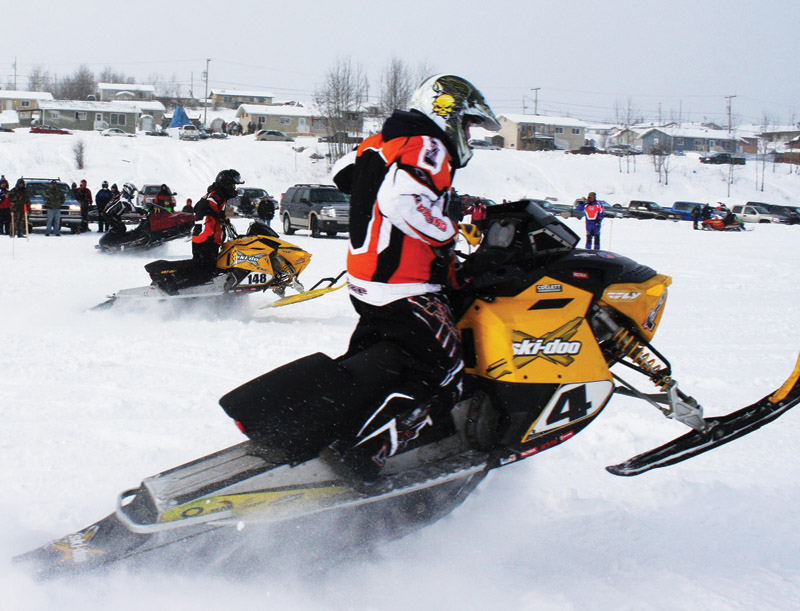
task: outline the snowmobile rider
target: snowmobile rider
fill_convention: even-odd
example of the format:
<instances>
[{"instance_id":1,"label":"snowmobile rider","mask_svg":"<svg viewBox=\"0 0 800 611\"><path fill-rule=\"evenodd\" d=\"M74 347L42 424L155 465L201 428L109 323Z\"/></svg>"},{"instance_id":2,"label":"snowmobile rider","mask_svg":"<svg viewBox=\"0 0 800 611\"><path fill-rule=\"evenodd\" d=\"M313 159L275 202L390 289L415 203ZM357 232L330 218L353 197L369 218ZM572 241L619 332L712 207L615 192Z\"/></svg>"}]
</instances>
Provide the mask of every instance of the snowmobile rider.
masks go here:
<instances>
[{"instance_id":1,"label":"snowmobile rider","mask_svg":"<svg viewBox=\"0 0 800 611\"><path fill-rule=\"evenodd\" d=\"M137 188L131 183L124 183L121 193L114 190L110 191L114 194L106 206L103 214L109 227L108 233L116 235L121 235L126 233L126 228L123 220L124 214L136 212L136 210L133 200Z\"/></svg>"},{"instance_id":2,"label":"snowmobile rider","mask_svg":"<svg viewBox=\"0 0 800 611\"><path fill-rule=\"evenodd\" d=\"M372 414L351 439L340 439L322 453L344 476L364 483L377 479L386 460L428 429L439 416L446 416L461 395L464 364L453 312L442 290L455 279L454 240L459 229L447 212L455 170L465 166L473 154L468 142L470 125L497 131L501 125L479 91L465 79L451 75L438 75L426 79L414 94L409 111L395 110L377 135L369 137L335 166L333 180L341 191L351 194L350 241L347 263L349 293L359 318L345 358L379 342L393 342L408 356L410 370L402 393L390 393L375 412L376 405L368 406L364 416Z\"/></svg>"},{"instance_id":3,"label":"snowmobile rider","mask_svg":"<svg viewBox=\"0 0 800 611\"><path fill-rule=\"evenodd\" d=\"M194 205L195 219L195 224L192 234L192 248L195 278L199 282L204 282L210 279L216 268L216 262L224 237L224 227L228 222L226 212L227 200L236 197L236 185L244 183L238 171L231 169L220 171L214 182L208 188L207 194Z\"/></svg>"}]
</instances>

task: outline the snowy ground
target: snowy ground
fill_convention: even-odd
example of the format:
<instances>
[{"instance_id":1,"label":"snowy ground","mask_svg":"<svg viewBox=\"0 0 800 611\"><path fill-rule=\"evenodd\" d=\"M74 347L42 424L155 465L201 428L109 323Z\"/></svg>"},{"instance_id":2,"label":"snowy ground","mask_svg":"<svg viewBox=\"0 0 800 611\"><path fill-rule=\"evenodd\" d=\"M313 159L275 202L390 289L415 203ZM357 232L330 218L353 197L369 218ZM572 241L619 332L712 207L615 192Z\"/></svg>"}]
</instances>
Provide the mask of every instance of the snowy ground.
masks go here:
<instances>
[{"instance_id":1,"label":"snowy ground","mask_svg":"<svg viewBox=\"0 0 800 611\"><path fill-rule=\"evenodd\" d=\"M143 265L156 258L189 256L189 244L180 240L140 256L101 256L94 251L97 234L23 240L0 239L3 350L0 354L0 465L0 583L4 608L26 610L113 608L192 609L235 605L264 609L784 609L800 609L800 465L800 412L789 414L758 432L686 463L633 478L616 478L602 469L683 433L684 429L644 404L618 397L583 434L539 456L494 472L451 516L403 540L386 543L368 558L346 561L308 578L287 558L286 569L274 575L253 570L236 577L211 570L131 573L121 568L106 575L37 584L9 559L110 514L117 494L150 475L243 439L216 402L227 390L282 363L317 350L334 355L343 351L356 320L343 291L288 308L260 311L268 296L252 296L247 310L223 317L203 310L184 316L164 308L133 312L86 312L110 291L147 283ZM713 414L728 411L766 395L791 373L800 345L797 293L800 227L760 226L750 233L728 234L691 231L691 224L619 219L604 224L604 245L674 277L655 345L672 361L676 379ZM0 146L0 170L8 177L58 175L71 182L87 175L93 188L102 180L164 183L195 199L220 168L237 167L251 183L277 194L296 181L327 182L326 168L281 143L229 142L187 143L154 138L90 140L87 171L73 171L69 151L75 137L18 134ZM718 202L727 192L719 170L680 159L666 189L653 183L653 169L641 163L635 174L619 173L616 160L480 150L456 187L496 198L551 194L567 201L592 189L614 202L610 192L669 203L679 198ZM345 239L311 240L303 231L291 239L314 254L304 280L337 273L344 266ZM754 197L749 164L734 185L737 196L765 201L800 201L800 182L780 167L762 197ZM579 221L567 222L581 233Z\"/></svg>"}]
</instances>

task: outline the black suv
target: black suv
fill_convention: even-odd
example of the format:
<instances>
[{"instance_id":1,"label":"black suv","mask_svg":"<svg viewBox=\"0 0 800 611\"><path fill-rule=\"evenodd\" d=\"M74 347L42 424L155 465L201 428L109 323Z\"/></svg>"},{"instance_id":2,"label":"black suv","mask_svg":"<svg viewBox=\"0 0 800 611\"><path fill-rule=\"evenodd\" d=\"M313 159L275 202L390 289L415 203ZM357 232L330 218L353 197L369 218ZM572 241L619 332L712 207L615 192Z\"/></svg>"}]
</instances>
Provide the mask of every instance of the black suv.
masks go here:
<instances>
[{"instance_id":1,"label":"black suv","mask_svg":"<svg viewBox=\"0 0 800 611\"><path fill-rule=\"evenodd\" d=\"M349 196L342 192L332 185L308 184L298 184L288 189L281 199L279 212L284 233L291 236L298 229L308 229L313 237L319 237L323 232L332 237L339 232L346 232L349 228L349 217L350 207Z\"/></svg>"},{"instance_id":2,"label":"black suv","mask_svg":"<svg viewBox=\"0 0 800 611\"><path fill-rule=\"evenodd\" d=\"M44 227L47 223L47 211L44 203L44 195L49 188L53 179L35 178L24 178L31 203L28 222L31 227L39 226ZM65 195L65 201L61 208L61 226L69 228L73 233L77 232L82 222L80 203L73 197L70 187L63 181L56 179L58 187Z\"/></svg>"}]
</instances>

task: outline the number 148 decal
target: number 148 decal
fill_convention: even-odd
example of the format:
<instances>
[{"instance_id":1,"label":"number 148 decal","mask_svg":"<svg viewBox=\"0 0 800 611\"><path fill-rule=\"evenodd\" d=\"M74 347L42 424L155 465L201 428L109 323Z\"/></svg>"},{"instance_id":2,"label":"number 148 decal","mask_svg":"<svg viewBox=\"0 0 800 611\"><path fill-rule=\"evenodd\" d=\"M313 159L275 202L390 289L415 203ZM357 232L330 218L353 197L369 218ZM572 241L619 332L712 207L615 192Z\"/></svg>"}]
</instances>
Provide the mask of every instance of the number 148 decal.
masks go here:
<instances>
[{"instance_id":1,"label":"number 148 decal","mask_svg":"<svg viewBox=\"0 0 800 611\"><path fill-rule=\"evenodd\" d=\"M522 440L523 444L544 433L574 424L584 419L594 417L603 407L613 391L613 383L607 379L593 382L567 384L558 389Z\"/></svg>"}]
</instances>

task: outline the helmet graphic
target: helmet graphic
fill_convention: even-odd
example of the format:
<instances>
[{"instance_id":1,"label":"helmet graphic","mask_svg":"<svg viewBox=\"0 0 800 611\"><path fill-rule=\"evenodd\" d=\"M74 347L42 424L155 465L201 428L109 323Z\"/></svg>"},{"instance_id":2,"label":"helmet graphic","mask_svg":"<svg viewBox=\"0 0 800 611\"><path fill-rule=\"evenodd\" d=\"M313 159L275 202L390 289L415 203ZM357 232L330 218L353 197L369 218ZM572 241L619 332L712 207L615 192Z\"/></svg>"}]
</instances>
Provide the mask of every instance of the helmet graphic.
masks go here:
<instances>
[{"instance_id":1,"label":"helmet graphic","mask_svg":"<svg viewBox=\"0 0 800 611\"><path fill-rule=\"evenodd\" d=\"M134 184L128 182L123 185L122 194L126 196L126 198L131 199L133 198L134 194L137 190Z\"/></svg>"},{"instance_id":2,"label":"helmet graphic","mask_svg":"<svg viewBox=\"0 0 800 611\"><path fill-rule=\"evenodd\" d=\"M472 157L472 150L468 142L469 137L468 128L473 125L492 131L500 130L500 124L481 93L471 83L460 77L452 75L437 75L426 79L415 92L411 101L410 108L422 113L432 120L442 129L449 138L453 147L457 151L456 167L464 167Z\"/></svg>"},{"instance_id":3,"label":"helmet graphic","mask_svg":"<svg viewBox=\"0 0 800 611\"><path fill-rule=\"evenodd\" d=\"M238 171L231 169L220 171L215 180L215 185L222 195L228 198L234 197L236 194L236 185L244 183Z\"/></svg>"}]
</instances>

